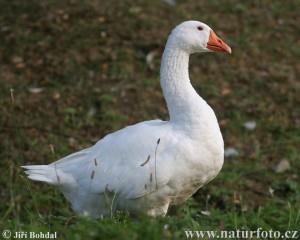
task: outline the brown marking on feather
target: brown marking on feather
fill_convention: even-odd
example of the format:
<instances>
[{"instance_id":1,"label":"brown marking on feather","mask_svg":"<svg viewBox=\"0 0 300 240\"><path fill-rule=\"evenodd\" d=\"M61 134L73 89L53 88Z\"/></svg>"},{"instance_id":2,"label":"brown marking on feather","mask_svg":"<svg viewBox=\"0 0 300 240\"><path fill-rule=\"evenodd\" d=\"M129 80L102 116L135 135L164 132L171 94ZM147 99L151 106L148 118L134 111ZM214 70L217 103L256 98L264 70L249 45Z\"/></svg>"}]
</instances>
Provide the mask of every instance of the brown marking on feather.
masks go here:
<instances>
[{"instance_id":1,"label":"brown marking on feather","mask_svg":"<svg viewBox=\"0 0 300 240\"><path fill-rule=\"evenodd\" d=\"M154 166L155 164L154 168L155 166L155 173L154 171L155 176L155 180L156 190L158 189L157 176L157 152L158 146L160 142L160 138L158 138L157 143L155 150L155 159Z\"/></svg>"},{"instance_id":2,"label":"brown marking on feather","mask_svg":"<svg viewBox=\"0 0 300 240\"><path fill-rule=\"evenodd\" d=\"M55 165L55 172L57 179L58 183L60 183L60 178L57 172L56 163Z\"/></svg>"},{"instance_id":3,"label":"brown marking on feather","mask_svg":"<svg viewBox=\"0 0 300 240\"><path fill-rule=\"evenodd\" d=\"M150 159L150 155L149 154L145 162L140 165L140 166L144 166L148 163Z\"/></svg>"},{"instance_id":4,"label":"brown marking on feather","mask_svg":"<svg viewBox=\"0 0 300 240\"><path fill-rule=\"evenodd\" d=\"M95 166L99 165L97 163L97 159L95 157L94 162Z\"/></svg>"},{"instance_id":5,"label":"brown marking on feather","mask_svg":"<svg viewBox=\"0 0 300 240\"><path fill-rule=\"evenodd\" d=\"M95 173L94 169L91 174L91 179L93 179L95 174Z\"/></svg>"}]
</instances>

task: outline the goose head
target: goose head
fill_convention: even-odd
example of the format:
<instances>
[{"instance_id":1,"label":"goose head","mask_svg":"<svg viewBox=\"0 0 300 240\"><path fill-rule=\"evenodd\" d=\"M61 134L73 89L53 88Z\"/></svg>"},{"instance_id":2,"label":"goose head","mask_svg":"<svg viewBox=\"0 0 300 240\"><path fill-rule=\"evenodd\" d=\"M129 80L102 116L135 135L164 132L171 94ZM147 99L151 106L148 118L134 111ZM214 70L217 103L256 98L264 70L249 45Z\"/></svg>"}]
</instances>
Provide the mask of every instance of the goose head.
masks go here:
<instances>
[{"instance_id":1,"label":"goose head","mask_svg":"<svg viewBox=\"0 0 300 240\"><path fill-rule=\"evenodd\" d=\"M210 27L204 23L197 21L185 21L177 26L177 27L173 29L168 40L174 47L182 49L190 54L200 52L222 52L231 53L231 49L222 39L218 37Z\"/></svg>"}]
</instances>

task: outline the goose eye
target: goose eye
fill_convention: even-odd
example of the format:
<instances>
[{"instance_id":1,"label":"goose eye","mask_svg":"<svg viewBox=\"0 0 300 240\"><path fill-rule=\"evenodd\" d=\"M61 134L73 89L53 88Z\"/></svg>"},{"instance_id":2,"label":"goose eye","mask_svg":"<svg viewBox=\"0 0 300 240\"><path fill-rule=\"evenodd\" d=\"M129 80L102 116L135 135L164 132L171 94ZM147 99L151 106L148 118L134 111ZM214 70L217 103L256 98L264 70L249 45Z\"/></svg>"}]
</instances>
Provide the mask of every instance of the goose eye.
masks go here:
<instances>
[{"instance_id":1,"label":"goose eye","mask_svg":"<svg viewBox=\"0 0 300 240\"><path fill-rule=\"evenodd\" d=\"M203 29L203 27L199 26L196 28L200 31L204 30Z\"/></svg>"}]
</instances>

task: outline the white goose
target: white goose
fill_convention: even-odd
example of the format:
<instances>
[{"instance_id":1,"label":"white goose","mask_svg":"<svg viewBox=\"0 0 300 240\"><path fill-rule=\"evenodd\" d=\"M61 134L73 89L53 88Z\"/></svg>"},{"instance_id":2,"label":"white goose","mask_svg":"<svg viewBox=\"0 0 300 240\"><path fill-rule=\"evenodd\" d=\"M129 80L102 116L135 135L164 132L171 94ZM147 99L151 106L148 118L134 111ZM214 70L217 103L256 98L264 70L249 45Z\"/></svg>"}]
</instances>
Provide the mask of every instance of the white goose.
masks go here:
<instances>
[{"instance_id":1,"label":"white goose","mask_svg":"<svg viewBox=\"0 0 300 240\"><path fill-rule=\"evenodd\" d=\"M161 85L170 115L170 121L155 120L142 122L125 128L110 134L101 139L93 146L70 155L49 165L41 165L23 166L30 179L45 182L57 186L71 203L73 208L77 213L90 216L95 218L110 215L116 210L124 210L134 214L143 213L154 216L165 215L170 204L174 205L179 204L187 199L201 187L210 181L219 173L223 164L224 146L222 137L216 117L211 107L199 96L190 83L188 69L190 53L216 51L232 53L230 47L215 35L209 26L199 21L186 21L176 27L169 36L162 58L160 74Z\"/></svg>"}]
</instances>

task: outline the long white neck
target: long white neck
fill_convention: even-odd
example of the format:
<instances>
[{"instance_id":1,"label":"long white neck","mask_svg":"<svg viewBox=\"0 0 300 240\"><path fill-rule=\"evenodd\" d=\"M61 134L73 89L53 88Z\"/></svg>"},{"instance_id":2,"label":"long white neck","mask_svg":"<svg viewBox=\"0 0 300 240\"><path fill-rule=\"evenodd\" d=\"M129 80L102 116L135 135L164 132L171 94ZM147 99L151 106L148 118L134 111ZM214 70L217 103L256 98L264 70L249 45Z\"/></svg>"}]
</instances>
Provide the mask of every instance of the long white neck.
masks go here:
<instances>
[{"instance_id":1,"label":"long white neck","mask_svg":"<svg viewBox=\"0 0 300 240\"><path fill-rule=\"evenodd\" d=\"M169 39L163 54L160 72L160 79L164 97L165 97L170 117L170 122L185 122L189 124L194 124L200 121L201 116L203 111L202 110L206 109L208 105L206 103L196 92L191 84L189 77L189 53L179 48Z\"/></svg>"}]
</instances>

